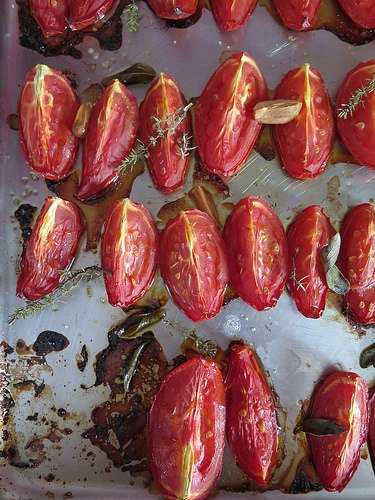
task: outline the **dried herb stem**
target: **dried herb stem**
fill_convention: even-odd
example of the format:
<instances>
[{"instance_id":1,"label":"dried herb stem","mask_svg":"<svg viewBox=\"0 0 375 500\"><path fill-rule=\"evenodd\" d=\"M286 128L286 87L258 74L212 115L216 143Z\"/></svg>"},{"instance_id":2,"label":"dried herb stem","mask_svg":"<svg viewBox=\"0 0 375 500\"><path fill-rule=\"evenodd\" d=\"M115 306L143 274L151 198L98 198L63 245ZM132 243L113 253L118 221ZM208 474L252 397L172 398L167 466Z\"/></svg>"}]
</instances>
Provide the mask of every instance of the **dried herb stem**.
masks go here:
<instances>
[{"instance_id":1,"label":"dried herb stem","mask_svg":"<svg viewBox=\"0 0 375 500\"><path fill-rule=\"evenodd\" d=\"M70 296L74 288L78 287L82 283L86 283L96 279L102 276L102 269L96 265L72 271L66 271L62 273L59 287L55 291L36 301L27 301L26 306L17 308L15 309L14 313L9 316L8 323L10 326L20 319L25 319L33 315L37 314L46 309L56 307L60 303L64 303L67 296Z\"/></svg>"},{"instance_id":2,"label":"dried herb stem","mask_svg":"<svg viewBox=\"0 0 375 500\"><path fill-rule=\"evenodd\" d=\"M348 101L348 102L341 105L338 110L338 117L343 119L347 119L348 117L353 115L354 112L360 104L364 107L364 98L375 91L375 76L371 79L367 80L367 84L360 87L356 89Z\"/></svg>"},{"instance_id":3,"label":"dried herb stem","mask_svg":"<svg viewBox=\"0 0 375 500\"><path fill-rule=\"evenodd\" d=\"M139 25L141 17L140 15L139 8L136 4L134 0L127 6L126 10L127 14L127 30L130 32L137 32L139 29Z\"/></svg>"}]
</instances>

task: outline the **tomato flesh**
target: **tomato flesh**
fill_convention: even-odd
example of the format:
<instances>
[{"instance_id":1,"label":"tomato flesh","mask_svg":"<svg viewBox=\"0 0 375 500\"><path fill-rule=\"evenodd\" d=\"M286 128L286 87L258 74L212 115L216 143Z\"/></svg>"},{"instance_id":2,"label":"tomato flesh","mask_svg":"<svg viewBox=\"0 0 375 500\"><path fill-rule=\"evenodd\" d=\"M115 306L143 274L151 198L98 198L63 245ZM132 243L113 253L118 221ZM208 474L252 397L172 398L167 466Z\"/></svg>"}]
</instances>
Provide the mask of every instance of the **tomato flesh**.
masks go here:
<instances>
[{"instance_id":1,"label":"tomato flesh","mask_svg":"<svg viewBox=\"0 0 375 500\"><path fill-rule=\"evenodd\" d=\"M79 101L70 83L62 73L45 65L39 64L28 72L21 94L19 105L20 133L21 145L28 163L32 170L47 179L58 181L70 174L73 169L78 149L78 140L74 135L72 130L75 117L79 107Z\"/></svg>"},{"instance_id":2,"label":"tomato flesh","mask_svg":"<svg viewBox=\"0 0 375 500\"><path fill-rule=\"evenodd\" d=\"M72 30L81 30L94 25L103 19L107 13L111 10L115 3L115 0L73 0L70 5L70 21L69 25Z\"/></svg>"},{"instance_id":3,"label":"tomato flesh","mask_svg":"<svg viewBox=\"0 0 375 500\"><path fill-rule=\"evenodd\" d=\"M29 300L38 300L54 290L59 284L61 277L61 272L70 266L75 257L84 228L79 209L73 203L48 196L33 226L31 235L24 249L21 262L21 271L17 281L17 294Z\"/></svg>"},{"instance_id":4,"label":"tomato flesh","mask_svg":"<svg viewBox=\"0 0 375 500\"><path fill-rule=\"evenodd\" d=\"M101 259L108 299L111 305L126 308L132 305L143 296L152 284L156 272L158 248L156 227L149 212L143 205L135 203L128 199L123 199L115 203L107 218L101 244Z\"/></svg>"},{"instance_id":5,"label":"tomato flesh","mask_svg":"<svg viewBox=\"0 0 375 500\"><path fill-rule=\"evenodd\" d=\"M254 60L245 51L233 55L223 62L210 79L198 100L195 109L195 137L201 159L206 169L224 178L232 177L243 165L250 154L261 131L262 125L254 119L253 109L257 102L267 99L267 88L263 75Z\"/></svg>"},{"instance_id":6,"label":"tomato flesh","mask_svg":"<svg viewBox=\"0 0 375 500\"><path fill-rule=\"evenodd\" d=\"M334 122L332 109L329 96L321 76L317 71L311 68L309 64L304 64L303 66L287 73L275 91L275 99L290 99L302 102L302 108L298 116L289 123L274 126L273 134L281 165L291 177L299 179L307 179L315 177L324 171L329 160L333 146L334 132Z\"/></svg>"},{"instance_id":7,"label":"tomato flesh","mask_svg":"<svg viewBox=\"0 0 375 500\"><path fill-rule=\"evenodd\" d=\"M231 283L243 300L257 310L263 310L275 306L284 288L289 271L288 248L284 229L280 221L269 205L262 199L250 196L239 201L226 222L224 230L224 238L226 245Z\"/></svg>"},{"instance_id":8,"label":"tomato flesh","mask_svg":"<svg viewBox=\"0 0 375 500\"><path fill-rule=\"evenodd\" d=\"M284 25L289 29L298 31L302 31L311 29L315 27L318 11L322 0L273 0L273 3Z\"/></svg>"},{"instance_id":9,"label":"tomato flesh","mask_svg":"<svg viewBox=\"0 0 375 500\"><path fill-rule=\"evenodd\" d=\"M361 103L356 107L354 111L345 118L341 118L337 115L337 125L339 133L343 142L354 158L359 164L375 168L375 123L373 117L375 110L375 93L370 93L362 97ZM348 73L338 92L336 100L336 110L338 114L342 105L348 103L353 94L359 89L367 86L370 80L374 77L375 71L375 60L361 63Z\"/></svg>"},{"instance_id":10,"label":"tomato flesh","mask_svg":"<svg viewBox=\"0 0 375 500\"><path fill-rule=\"evenodd\" d=\"M216 21L221 30L226 31L232 31L238 29L244 25L250 17L256 6L258 0L211 0L210 4Z\"/></svg>"},{"instance_id":11,"label":"tomato flesh","mask_svg":"<svg viewBox=\"0 0 375 500\"><path fill-rule=\"evenodd\" d=\"M322 314L325 308L328 292L327 282L321 254L323 248L327 246L335 231L323 210L320 206L315 205L306 208L296 217L288 229L287 234L291 267L290 275L288 281L288 288L294 300L299 311L305 316L311 318L319 318Z\"/></svg>"},{"instance_id":12,"label":"tomato flesh","mask_svg":"<svg viewBox=\"0 0 375 500\"><path fill-rule=\"evenodd\" d=\"M341 237L342 241L338 264L342 272L350 284L350 289L346 297L346 301L349 312L355 321L362 324L371 324L375 323L375 208L371 203L366 203L352 208L347 214L344 220L341 231Z\"/></svg>"},{"instance_id":13,"label":"tomato flesh","mask_svg":"<svg viewBox=\"0 0 375 500\"><path fill-rule=\"evenodd\" d=\"M254 352L247 346L241 342L237 342L230 345L228 363L228 373L225 381L227 413L226 432L228 442L236 461L242 470L260 487L265 487L271 478L277 464L278 440L278 429L276 408L274 398L266 377L256 358Z\"/></svg>"},{"instance_id":14,"label":"tomato flesh","mask_svg":"<svg viewBox=\"0 0 375 500\"><path fill-rule=\"evenodd\" d=\"M172 192L182 187L184 183L189 162L189 157L181 155L180 146L184 135L191 136L191 118L187 116L175 130L167 133L167 135L157 140L156 144L150 146L147 161L148 166L155 185L160 190L167 193ZM169 75L161 73L159 77L155 80L149 89L140 107L140 137L143 143L147 145L150 141L150 137L154 137L158 134L155 125L155 117L162 121L161 128L165 130L168 126L166 121L185 107L186 101L175 80Z\"/></svg>"},{"instance_id":15,"label":"tomato flesh","mask_svg":"<svg viewBox=\"0 0 375 500\"><path fill-rule=\"evenodd\" d=\"M46 38L63 35L67 28L67 24L66 20L69 12L69 4L68 0L61 0L57 1L51 0L29 0L29 6L31 14L37 22Z\"/></svg>"},{"instance_id":16,"label":"tomato flesh","mask_svg":"<svg viewBox=\"0 0 375 500\"><path fill-rule=\"evenodd\" d=\"M375 29L375 17L374 0L338 0L342 8L345 12L352 20L355 23L361 27L367 29Z\"/></svg>"},{"instance_id":17,"label":"tomato flesh","mask_svg":"<svg viewBox=\"0 0 375 500\"><path fill-rule=\"evenodd\" d=\"M92 110L84 143L83 154L83 167L81 181L77 196L81 200L87 200L98 196L118 179L118 170L121 163L129 154L135 143L139 122L139 116L136 98L125 85L116 80L108 86L103 94Z\"/></svg>"},{"instance_id":18,"label":"tomato flesh","mask_svg":"<svg viewBox=\"0 0 375 500\"><path fill-rule=\"evenodd\" d=\"M314 392L309 412L309 417L332 420L348 430L338 435L321 436L307 435L310 446L314 465L324 488L329 491L342 491L350 480L359 465L360 459L360 448L366 441L368 430L368 390L365 382L359 375L350 372L336 371L327 376Z\"/></svg>"},{"instance_id":19,"label":"tomato flesh","mask_svg":"<svg viewBox=\"0 0 375 500\"><path fill-rule=\"evenodd\" d=\"M155 482L163 494L168 498L181 498L185 500L202 499L206 498L214 486L221 472L223 457L225 433L225 392L221 373L215 362L206 360L199 356L192 358L173 370L164 380L152 406L149 417L149 444L151 469Z\"/></svg>"},{"instance_id":20,"label":"tomato flesh","mask_svg":"<svg viewBox=\"0 0 375 500\"><path fill-rule=\"evenodd\" d=\"M197 10L200 4L200 0L147 0L149 5L158 17L165 19L174 20L185 19L192 16Z\"/></svg>"},{"instance_id":21,"label":"tomato flesh","mask_svg":"<svg viewBox=\"0 0 375 500\"><path fill-rule=\"evenodd\" d=\"M192 321L200 321L212 318L220 311L223 302L224 294L228 281L228 274L225 250L221 234L214 220L204 212L195 209L182 212L167 224L161 235L160 248L160 263L162 276L169 289L174 301Z\"/></svg>"}]
</instances>

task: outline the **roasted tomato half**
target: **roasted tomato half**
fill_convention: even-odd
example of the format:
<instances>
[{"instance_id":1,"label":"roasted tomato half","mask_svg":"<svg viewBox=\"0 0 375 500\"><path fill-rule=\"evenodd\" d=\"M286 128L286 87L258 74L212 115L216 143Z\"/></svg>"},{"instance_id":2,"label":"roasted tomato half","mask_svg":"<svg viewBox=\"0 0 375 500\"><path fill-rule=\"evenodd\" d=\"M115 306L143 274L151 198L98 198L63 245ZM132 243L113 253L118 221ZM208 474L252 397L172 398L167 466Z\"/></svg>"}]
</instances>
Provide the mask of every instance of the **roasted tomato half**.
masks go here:
<instances>
[{"instance_id":1,"label":"roasted tomato half","mask_svg":"<svg viewBox=\"0 0 375 500\"><path fill-rule=\"evenodd\" d=\"M69 12L69 0L29 0L29 6L31 14L37 22L46 38L62 35L68 27L67 23L67 19Z\"/></svg>"},{"instance_id":2,"label":"roasted tomato half","mask_svg":"<svg viewBox=\"0 0 375 500\"><path fill-rule=\"evenodd\" d=\"M375 474L375 388L373 388L370 393L369 408L369 422L368 441L368 445L371 459L374 472Z\"/></svg>"},{"instance_id":3,"label":"roasted tomato half","mask_svg":"<svg viewBox=\"0 0 375 500\"><path fill-rule=\"evenodd\" d=\"M211 7L216 21L221 30L226 31L232 31L240 28L246 23L256 6L258 0L210 0Z\"/></svg>"},{"instance_id":4,"label":"roasted tomato half","mask_svg":"<svg viewBox=\"0 0 375 500\"><path fill-rule=\"evenodd\" d=\"M314 205L303 210L294 220L288 229L287 234L291 267L288 283L288 288L294 300L299 311L305 316L311 318L319 318L322 314L325 308L327 298L328 290L327 282L321 254L323 248L327 246L335 231L328 218L320 206Z\"/></svg>"},{"instance_id":5,"label":"roasted tomato half","mask_svg":"<svg viewBox=\"0 0 375 500\"><path fill-rule=\"evenodd\" d=\"M245 51L233 55L223 62L213 75L207 84L195 107L195 135L200 156L206 169L224 178L231 177L241 168L251 152L261 130L262 125L254 119L253 109L257 102L267 99L267 88L263 75L254 60Z\"/></svg>"},{"instance_id":6,"label":"roasted tomato half","mask_svg":"<svg viewBox=\"0 0 375 500\"><path fill-rule=\"evenodd\" d=\"M73 30L81 30L94 25L98 22L102 20L115 4L117 0L74 0L70 2L70 28Z\"/></svg>"},{"instance_id":7,"label":"roasted tomato half","mask_svg":"<svg viewBox=\"0 0 375 500\"><path fill-rule=\"evenodd\" d=\"M54 290L59 284L62 272L70 266L76 254L81 236L84 228L79 209L73 203L48 196L33 227L32 232L23 253L21 263L21 271L17 281L17 294L29 300L38 300Z\"/></svg>"},{"instance_id":8,"label":"roasted tomato half","mask_svg":"<svg viewBox=\"0 0 375 500\"><path fill-rule=\"evenodd\" d=\"M228 281L228 271L224 243L218 227L213 219L205 213L194 209L182 212L167 224L161 235L160 250L160 262L162 275L176 304L181 308L188 317L194 321L200 321L212 318L220 311L223 302L224 294Z\"/></svg>"},{"instance_id":9,"label":"roasted tomato half","mask_svg":"<svg viewBox=\"0 0 375 500\"><path fill-rule=\"evenodd\" d=\"M123 199L115 203L107 218L101 244L101 259L107 293L109 301L112 305L127 308L133 304L142 297L151 285L156 272L158 247L157 242L157 233L155 225L149 212L143 205L135 203L128 199Z\"/></svg>"},{"instance_id":10,"label":"roasted tomato half","mask_svg":"<svg viewBox=\"0 0 375 500\"><path fill-rule=\"evenodd\" d=\"M302 108L298 116L289 123L274 126L273 133L280 161L282 166L290 176L299 179L306 179L315 177L323 172L329 160L332 149L335 129L332 109L329 96L326 89L321 75L308 64L304 64L303 66L287 73L277 88L275 94L275 99L292 99L302 102Z\"/></svg>"},{"instance_id":11,"label":"roasted tomato half","mask_svg":"<svg viewBox=\"0 0 375 500\"><path fill-rule=\"evenodd\" d=\"M116 80L108 86L92 110L84 143L83 156L83 166L81 182L77 195L80 200L87 200L98 196L119 178L118 172L121 162L127 157L134 145L138 131L139 117L136 98L125 85Z\"/></svg>"},{"instance_id":12,"label":"roasted tomato half","mask_svg":"<svg viewBox=\"0 0 375 500\"><path fill-rule=\"evenodd\" d=\"M20 133L20 140L27 162L34 171L47 179L58 181L65 177L72 171L76 158L79 143L72 130L75 117L79 107L79 101L71 85L65 76L60 72L42 64L38 64L28 72L21 94L19 105Z\"/></svg>"},{"instance_id":13,"label":"roasted tomato half","mask_svg":"<svg viewBox=\"0 0 375 500\"><path fill-rule=\"evenodd\" d=\"M193 15L197 10L200 4L200 0L147 0L148 3L157 16L163 19L175 20L184 19L189 17Z\"/></svg>"},{"instance_id":14,"label":"roasted tomato half","mask_svg":"<svg viewBox=\"0 0 375 500\"><path fill-rule=\"evenodd\" d=\"M149 441L150 463L154 480L166 498L190 500L206 498L214 486L221 472L225 437L225 391L221 373L215 362L206 360L201 357L194 357L176 368L166 377L155 399L149 415Z\"/></svg>"},{"instance_id":15,"label":"roasted tomato half","mask_svg":"<svg viewBox=\"0 0 375 500\"><path fill-rule=\"evenodd\" d=\"M341 113L344 105L349 103L351 98L357 90L367 86L369 81L373 79L375 72L375 60L358 64L346 77L340 88L336 99L337 121L338 130L343 142L353 156L356 162L360 164L375 168L375 123L373 118L375 111L375 93L370 93L363 95L361 101L352 112L348 112L344 116L340 118Z\"/></svg>"},{"instance_id":16,"label":"roasted tomato half","mask_svg":"<svg viewBox=\"0 0 375 500\"><path fill-rule=\"evenodd\" d=\"M185 107L186 101L175 80L169 75L161 73L159 77L153 82L140 106L140 136L143 143L150 145L148 154L147 163L154 182L157 188L167 193L177 190L183 186L189 162L189 157L181 153L184 137L191 137L191 123L189 115L183 119L177 128L168 132L162 137L158 139L158 125L161 131L166 131L172 118ZM152 138L156 138L156 143L151 145ZM159 120L157 124L155 118Z\"/></svg>"},{"instance_id":17,"label":"roasted tomato half","mask_svg":"<svg viewBox=\"0 0 375 500\"><path fill-rule=\"evenodd\" d=\"M278 427L275 401L266 377L253 351L247 346L241 342L235 342L229 347L228 370L226 381L226 407L227 411L226 430L228 443L239 466L258 486L265 487L271 478L277 464L278 444Z\"/></svg>"},{"instance_id":18,"label":"roasted tomato half","mask_svg":"<svg viewBox=\"0 0 375 500\"><path fill-rule=\"evenodd\" d=\"M359 375L350 372L336 371L327 376L314 392L308 417L331 420L344 427L346 431L338 435L316 436L309 434L308 439L311 450L313 462L322 484L326 490L339 492L343 490L355 472L360 462L360 449L367 439L368 425L368 393L366 383Z\"/></svg>"},{"instance_id":19,"label":"roasted tomato half","mask_svg":"<svg viewBox=\"0 0 375 500\"><path fill-rule=\"evenodd\" d=\"M322 0L273 0L273 3L284 25L289 29L298 31L302 31L314 28L318 12Z\"/></svg>"},{"instance_id":20,"label":"roasted tomato half","mask_svg":"<svg viewBox=\"0 0 375 500\"><path fill-rule=\"evenodd\" d=\"M351 19L355 23L361 27L367 29L375 29L375 13L374 4L373 0L338 0L342 8Z\"/></svg>"},{"instance_id":21,"label":"roasted tomato half","mask_svg":"<svg viewBox=\"0 0 375 500\"><path fill-rule=\"evenodd\" d=\"M346 301L349 312L355 321L362 324L375 324L375 208L372 204L366 203L352 208L347 214L344 220L341 231L341 237L342 241L338 264L343 274L350 283L350 290L346 296Z\"/></svg>"},{"instance_id":22,"label":"roasted tomato half","mask_svg":"<svg viewBox=\"0 0 375 500\"><path fill-rule=\"evenodd\" d=\"M275 306L284 288L289 270L288 250L285 232L280 220L265 201L256 197L248 197L239 201L226 222L224 230L224 238L227 250L229 269L231 282L242 299L257 310L263 310Z\"/></svg>"}]
</instances>

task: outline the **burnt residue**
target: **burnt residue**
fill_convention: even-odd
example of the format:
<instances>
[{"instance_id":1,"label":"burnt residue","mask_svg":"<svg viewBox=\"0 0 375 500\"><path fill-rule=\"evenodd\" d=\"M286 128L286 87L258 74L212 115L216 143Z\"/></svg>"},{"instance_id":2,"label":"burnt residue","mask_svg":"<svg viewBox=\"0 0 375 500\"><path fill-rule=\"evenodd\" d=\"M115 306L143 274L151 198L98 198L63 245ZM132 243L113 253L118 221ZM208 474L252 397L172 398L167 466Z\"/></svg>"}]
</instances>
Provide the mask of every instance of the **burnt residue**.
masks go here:
<instances>
[{"instance_id":1,"label":"burnt residue","mask_svg":"<svg viewBox=\"0 0 375 500\"><path fill-rule=\"evenodd\" d=\"M134 472L147 471L147 415L152 403L161 383L167 372L168 366L162 348L151 332L146 332L142 336L129 340L124 340L115 334L109 335L109 346L97 356L97 360L95 365L96 377L95 385L102 384L109 386L111 390L110 399L93 410L92 415L93 426L83 433L83 437L90 440L92 444L99 447L117 467Z\"/></svg>"},{"instance_id":2,"label":"burnt residue","mask_svg":"<svg viewBox=\"0 0 375 500\"><path fill-rule=\"evenodd\" d=\"M19 117L17 114L13 113L12 113L7 116L7 123L10 129L16 131L20 130L19 129Z\"/></svg>"},{"instance_id":3,"label":"burnt residue","mask_svg":"<svg viewBox=\"0 0 375 500\"><path fill-rule=\"evenodd\" d=\"M273 140L272 133L272 129L271 125L265 125L262 130L261 134L258 138L254 147L255 151L259 153L266 161L273 161L276 157L276 148Z\"/></svg>"},{"instance_id":4,"label":"burnt residue","mask_svg":"<svg viewBox=\"0 0 375 500\"><path fill-rule=\"evenodd\" d=\"M318 481L316 477L310 477L306 471L306 465L303 463L301 463L298 468L295 478L292 483L290 487L286 492L290 494L295 494L308 493L312 491L321 491L323 488L321 484Z\"/></svg>"},{"instance_id":5,"label":"burnt residue","mask_svg":"<svg viewBox=\"0 0 375 500\"><path fill-rule=\"evenodd\" d=\"M84 344L81 349L80 353L77 353L76 357L76 361L77 367L82 373L85 369L88 361L88 355L87 346Z\"/></svg>"},{"instance_id":6,"label":"burnt residue","mask_svg":"<svg viewBox=\"0 0 375 500\"><path fill-rule=\"evenodd\" d=\"M31 234L32 230L32 225L33 221L37 208L31 205L26 203L19 206L15 212L14 215L20 226L21 231L24 242L28 240Z\"/></svg>"},{"instance_id":7,"label":"burnt residue","mask_svg":"<svg viewBox=\"0 0 375 500\"><path fill-rule=\"evenodd\" d=\"M32 386L34 389L34 393L35 397L37 397L42 393L46 386L45 385L44 381L38 381L29 379L25 379L18 382L13 383L13 387L21 391L28 391Z\"/></svg>"},{"instance_id":8,"label":"burnt residue","mask_svg":"<svg viewBox=\"0 0 375 500\"><path fill-rule=\"evenodd\" d=\"M101 83L104 87L105 86L109 85L112 81L116 79L123 83L127 85L146 84L150 83L156 76L156 71L151 66L144 64L140 63L136 63L132 65L117 73L111 75L103 79Z\"/></svg>"},{"instance_id":9,"label":"burnt residue","mask_svg":"<svg viewBox=\"0 0 375 500\"><path fill-rule=\"evenodd\" d=\"M37 338L33 345L33 349L37 356L45 356L50 353L54 352L58 352L66 349L69 345L69 340L62 334L51 330L47 330L40 333Z\"/></svg>"},{"instance_id":10,"label":"burnt residue","mask_svg":"<svg viewBox=\"0 0 375 500\"><path fill-rule=\"evenodd\" d=\"M46 56L68 55L77 58L82 58L82 52L75 47L83 41L84 37L88 35L97 39L102 49L107 50L118 50L122 44L122 23L121 14L130 0L120 0L116 9L109 19L103 22L99 23L93 28L82 31L76 31L66 30L65 34L59 37L54 37L47 40L44 36L38 24L32 16L30 12L27 0L17 0L20 38L20 44L25 47L36 51Z\"/></svg>"}]
</instances>

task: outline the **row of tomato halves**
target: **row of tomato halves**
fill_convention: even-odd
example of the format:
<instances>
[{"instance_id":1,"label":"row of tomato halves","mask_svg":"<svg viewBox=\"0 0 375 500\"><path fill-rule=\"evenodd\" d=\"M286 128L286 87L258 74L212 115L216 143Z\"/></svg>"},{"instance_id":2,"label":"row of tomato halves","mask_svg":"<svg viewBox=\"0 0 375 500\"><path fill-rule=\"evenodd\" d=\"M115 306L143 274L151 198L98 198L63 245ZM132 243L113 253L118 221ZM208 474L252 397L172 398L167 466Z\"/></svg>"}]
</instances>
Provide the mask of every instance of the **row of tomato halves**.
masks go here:
<instances>
[{"instance_id":1,"label":"row of tomato halves","mask_svg":"<svg viewBox=\"0 0 375 500\"><path fill-rule=\"evenodd\" d=\"M29 0L30 11L42 30L45 37L49 38L63 35L68 28L75 30L82 30L91 27L108 16L118 4L118 0L64 0L57 2L51 2L47 0ZM273 0L274 5L283 23L287 28L300 31L314 28L321 0L299 0L292 2L288 0ZM224 31L232 31L241 27L248 21L259 0L209 0L217 25ZM193 16L201 10L204 4L204 0L146 0L149 5L159 18L171 20L182 20ZM341 7L354 23L363 28L370 29L375 28L375 15L372 0L363 0L359 3L354 0L338 0Z\"/></svg>"},{"instance_id":2,"label":"row of tomato halves","mask_svg":"<svg viewBox=\"0 0 375 500\"><path fill-rule=\"evenodd\" d=\"M269 205L261 198L250 196L239 201L227 219L222 233L215 220L206 213L196 209L183 211L169 221L160 234L148 210L141 204L133 202L128 198L116 201L107 215L101 242L101 259L108 299L113 306L128 308L141 299L152 284L158 267L176 305L193 321L207 320L217 315L222 307L227 286L230 282L239 296L252 307L260 311L274 307L283 291L286 283L299 311L309 318L319 318L325 309L329 287L334 290L331 285L323 253L334 239L335 231L323 209L316 205L308 207L298 214L285 233L282 223ZM84 225L79 208L73 203L49 196L45 202L24 248L17 285L17 294L29 300L40 299L57 288L62 278L61 272L70 266L77 252ZM345 294L347 308L354 321L363 324L375 324L375 207L368 202L352 208L347 214L341 227L341 245L331 251L337 264L348 284Z\"/></svg>"},{"instance_id":3,"label":"row of tomato halves","mask_svg":"<svg viewBox=\"0 0 375 500\"><path fill-rule=\"evenodd\" d=\"M212 490L221 472L225 436L238 465L255 484L257 488L267 488L280 461L282 450L281 434L278 424L275 398L260 364L253 350L242 342L234 342L229 346L225 382L217 363L197 355L172 370L163 382L150 410L148 425L149 452L151 469L155 482L166 498L205 499ZM322 486L329 491L340 491L344 489L359 465L361 447L367 439L371 456L375 460L375 392L371 391L370 396L365 382L360 376L352 372L334 371L323 378L314 390L306 416L299 427L306 433L312 460Z\"/></svg>"},{"instance_id":4,"label":"row of tomato halves","mask_svg":"<svg viewBox=\"0 0 375 500\"><path fill-rule=\"evenodd\" d=\"M184 186L191 151L192 127L190 109L174 78L163 73L152 83L139 110L135 98L128 88L118 80L112 80L106 88L100 90L97 102L92 96L81 103L67 78L58 71L40 64L28 72L19 103L20 139L28 162L33 171L50 180L57 181L69 176L75 165L79 144L79 136L85 135L83 142L83 165L80 186L76 196L83 202L99 196L119 179L122 165L130 164L133 158L145 158L156 187L164 192L172 192ZM269 101L267 88L263 75L254 60L244 51L231 56L222 63L210 79L193 108L195 143L204 168L226 180L238 172L247 160L262 129L262 122L274 123L273 134L281 165L290 176L299 179L313 178L323 172L330 158L335 132L334 112L321 75L308 64L288 72L277 88L274 101ZM361 91L374 78L375 60L359 65L348 74L338 93L336 101L337 128L344 143L357 163L375 168L374 127L372 117L375 105L375 93ZM83 117L82 127L74 127L75 122Z\"/></svg>"}]
</instances>

